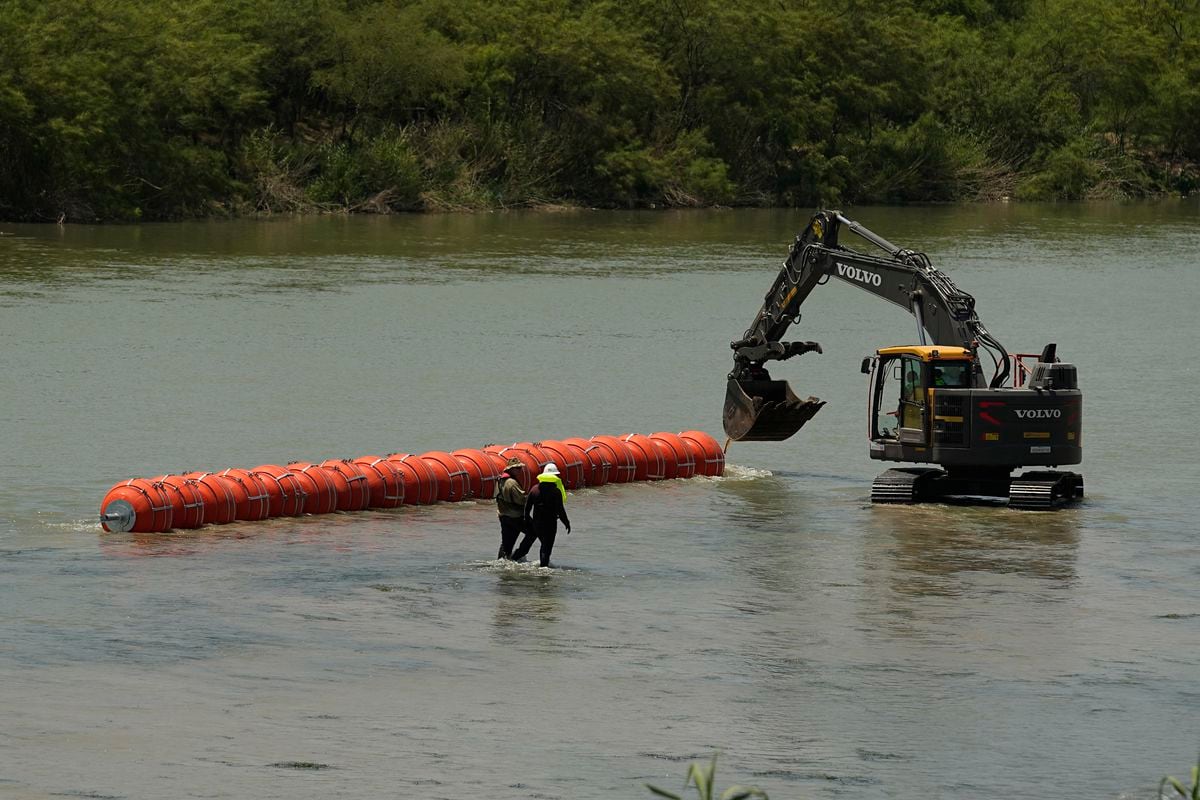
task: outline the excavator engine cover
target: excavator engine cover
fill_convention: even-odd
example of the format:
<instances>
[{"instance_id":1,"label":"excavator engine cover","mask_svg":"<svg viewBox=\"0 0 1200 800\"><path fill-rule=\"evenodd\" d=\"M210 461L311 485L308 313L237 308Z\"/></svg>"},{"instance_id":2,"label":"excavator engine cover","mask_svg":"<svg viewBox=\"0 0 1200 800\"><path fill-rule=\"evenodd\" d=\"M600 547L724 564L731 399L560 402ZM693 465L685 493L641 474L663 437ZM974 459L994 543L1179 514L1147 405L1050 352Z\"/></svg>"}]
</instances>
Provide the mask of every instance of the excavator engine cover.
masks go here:
<instances>
[{"instance_id":1,"label":"excavator engine cover","mask_svg":"<svg viewBox=\"0 0 1200 800\"><path fill-rule=\"evenodd\" d=\"M813 396L803 401L795 395L785 380L743 380L729 379L723 414L724 430L731 439L738 441L782 441L792 436L826 403Z\"/></svg>"}]
</instances>

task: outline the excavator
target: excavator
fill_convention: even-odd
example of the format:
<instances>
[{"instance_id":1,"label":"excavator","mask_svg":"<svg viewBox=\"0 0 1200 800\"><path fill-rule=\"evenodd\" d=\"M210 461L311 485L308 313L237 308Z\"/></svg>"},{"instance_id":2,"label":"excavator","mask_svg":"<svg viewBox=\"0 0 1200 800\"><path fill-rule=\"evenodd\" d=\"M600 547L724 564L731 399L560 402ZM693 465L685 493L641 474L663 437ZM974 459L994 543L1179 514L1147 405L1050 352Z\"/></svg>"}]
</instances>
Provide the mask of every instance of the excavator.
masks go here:
<instances>
[{"instance_id":1,"label":"excavator","mask_svg":"<svg viewBox=\"0 0 1200 800\"><path fill-rule=\"evenodd\" d=\"M792 436L825 405L817 397L799 398L786 381L772 379L765 364L823 350L817 341L781 341L790 326L800 321L800 308L814 290L834 277L908 311L916 319L918 344L884 347L862 360L862 372L869 376L867 429L871 459L917 465L889 469L874 479L870 500L879 503L968 502L1006 503L1013 509L1052 510L1082 499L1083 476L1056 467L1081 463L1082 398L1075 366L1058 360L1056 344L1047 344L1040 353L1009 353L986 329L975 311L975 298L960 289L922 253L899 247L835 210L818 211L795 240L756 317L741 339L731 342L735 365L728 377L723 426L731 441L782 441ZM862 252L840 243L847 230L882 252Z\"/></svg>"}]
</instances>

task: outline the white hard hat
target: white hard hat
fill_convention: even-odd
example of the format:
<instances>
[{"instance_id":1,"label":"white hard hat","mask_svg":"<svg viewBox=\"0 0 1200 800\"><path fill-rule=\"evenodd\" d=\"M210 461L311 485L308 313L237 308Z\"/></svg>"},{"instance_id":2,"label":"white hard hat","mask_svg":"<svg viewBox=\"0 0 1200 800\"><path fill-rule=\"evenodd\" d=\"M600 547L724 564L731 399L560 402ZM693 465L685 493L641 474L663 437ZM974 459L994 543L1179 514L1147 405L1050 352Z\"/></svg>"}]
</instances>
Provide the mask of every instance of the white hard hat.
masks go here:
<instances>
[{"instance_id":1,"label":"white hard hat","mask_svg":"<svg viewBox=\"0 0 1200 800\"><path fill-rule=\"evenodd\" d=\"M541 474L555 475L559 475L560 473L559 469L554 462L548 462L545 466Z\"/></svg>"}]
</instances>

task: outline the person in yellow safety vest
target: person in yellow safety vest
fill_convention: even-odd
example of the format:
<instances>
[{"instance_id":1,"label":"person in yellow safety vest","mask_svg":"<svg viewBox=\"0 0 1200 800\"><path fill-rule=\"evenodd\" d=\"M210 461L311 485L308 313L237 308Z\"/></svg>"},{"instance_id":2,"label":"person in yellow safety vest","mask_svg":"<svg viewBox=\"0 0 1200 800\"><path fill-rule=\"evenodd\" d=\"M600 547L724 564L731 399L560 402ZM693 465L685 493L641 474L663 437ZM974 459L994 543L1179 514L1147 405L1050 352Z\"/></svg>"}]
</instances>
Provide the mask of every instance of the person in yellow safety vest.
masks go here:
<instances>
[{"instance_id":1,"label":"person in yellow safety vest","mask_svg":"<svg viewBox=\"0 0 1200 800\"><path fill-rule=\"evenodd\" d=\"M526 525L524 537L513 555L513 560L522 561L536 539L541 541L539 566L548 567L556 535L558 520L562 521L569 535L571 531L571 524L565 510L566 491L559 476L559 469L554 462L548 462L537 477L538 483L529 491L524 511Z\"/></svg>"},{"instance_id":2,"label":"person in yellow safety vest","mask_svg":"<svg viewBox=\"0 0 1200 800\"><path fill-rule=\"evenodd\" d=\"M524 507L528 496L522 487L519 479L524 470L524 465L519 459L511 458L505 466L495 497L501 530L501 541L498 559L511 559L516 540L524 528Z\"/></svg>"}]
</instances>

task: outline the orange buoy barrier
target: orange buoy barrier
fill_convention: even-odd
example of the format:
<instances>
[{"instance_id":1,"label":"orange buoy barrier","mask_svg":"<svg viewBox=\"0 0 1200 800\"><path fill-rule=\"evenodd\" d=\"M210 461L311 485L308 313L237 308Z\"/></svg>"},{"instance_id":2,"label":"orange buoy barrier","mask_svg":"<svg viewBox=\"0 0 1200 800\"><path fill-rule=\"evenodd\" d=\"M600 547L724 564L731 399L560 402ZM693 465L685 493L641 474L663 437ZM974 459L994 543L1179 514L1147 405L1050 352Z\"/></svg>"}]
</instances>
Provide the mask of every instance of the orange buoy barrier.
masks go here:
<instances>
[{"instance_id":1,"label":"orange buoy barrier","mask_svg":"<svg viewBox=\"0 0 1200 800\"><path fill-rule=\"evenodd\" d=\"M633 482L637 469L633 454L628 446L621 438L605 435L598 435L591 438L592 442L605 450L611 465L609 472L609 481L617 483Z\"/></svg>"},{"instance_id":2,"label":"orange buoy barrier","mask_svg":"<svg viewBox=\"0 0 1200 800\"><path fill-rule=\"evenodd\" d=\"M685 479L693 477L696 473L696 466L694 457L682 438L676 434L665 432L657 432L650 435L651 441L658 447L664 458L665 478L670 479L674 478Z\"/></svg>"},{"instance_id":3,"label":"orange buoy barrier","mask_svg":"<svg viewBox=\"0 0 1200 800\"><path fill-rule=\"evenodd\" d=\"M135 478L116 485L110 489L101 502L101 523L103 530L111 532L133 532L137 533L165 531L172 527L174 508L163 485L144 478Z\"/></svg>"},{"instance_id":4,"label":"orange buoy barrier","mask_svg":"<svg viewBox=\"0 0 1200 800\"><path fill-rule=\"evenodd\" d=\"M205 508L204 520L206 524L226 524L234 521L236 517L236 504L229 480L213 473L199 472L185 473L183 477L195 480L202 497Z\"/></svg>"},{"instance_id":5,"label":"orange buoy barrier","mask_svg":"<svg viewBox=\"0 0 1200 800\"><path fill-rule=\"evenodd\" d=\"M307 462L291 462L287 466L294 476L306 496L304 507L304 514L321 514L330 513L337 510L337 492L334 480L325 467Z\"/></svg>"},{"instance_id":6,"label":"orange buoy barrier","mask_svg":"<svg viewBox=\"0 0 1200 800\"><path fill-rule=\"evenodd\" d=\"M691 430L678 433L686 445L694 449L694 455L696 466L696 473L705 476L718 476L723 474L725 463L724 452L717 440L703 431Z\"/></svg>"},{"instance_id":7,"label":"orange buoy barrier","mask_svg":"<svg viewBox=\"0 0 1200 800\"><path fill-rule=\"evenodd\" d=\"M472 498L491 500L500 476L511 458L525 466L515 475L528 490L547 463L554 462L567 489L608 483L723 475L724 454L716 439L701 431L686 431L676 434L665 432L539 441L413 454L393 453L385 457L369 455L353 459L330 459L318 464L299 461L283 466L268 463L249 470L230 468L218 473L200 472L131 479L113 486L101 501L101 525L104 531L146 533L265 518L415 505Z\"/></svg>"},{"instance_id":8,"label":"orange buoy barrier","mask_svg":"<svg viewBox=\"0 0 1200 800\"><path fill-rule=\"evenodd\" d=\"M583 455L585 459L585 486L599 486L610 482L609 474L612 464L607 455L608 451L596 443L580 438L570 438L562 441L569 446L578 449Z\"/></svg>"},{"instance_id":9,"label":"orange buoy barrier","mask_svg":"<svg viewBox=\"0 0 1200 800\"><path fill-rule=\"evenodd\" d=\"M564 442L553 440L542 440L538 445L560 469L560 478L567 489L581 488L584 484L584 477L583 456Z\"/></svg>"},{"instance_id":10,"label":"orange buoy barrier","mask_svg":"<svg viewBox=\"0 0 1200 800\"><path fill-rule=\"evenodd\" d=\"M394 508L404 504L404 480L397 466L383 457L369 455L354 459L353 463L361 467L366 476L370 496L368 508Z\"/></svg>"},{"instance_id":11,"label":"orange buoy barrier","mask_svg":"<svg viewBox=\"0 0 1200 800\"><path fill-rule=\"evenodd\" d=\"M429 451L417 457L427 464L437 477L439 490L438 499L444 502L456 502L466 498L470 490L467 473L460 462L447 452L441 451Z\"/></svg>"},{"instance_id":12,"label":"orange buoy barrier","mask_svg":"<svg viewBox=\"0 0 1200 800\"><path fill-rule=\"evenodd\" d=\"M243 469L232 468L219 473L219 476L231 482L229 486L235 497L235 519L241 521L256 521L268 518L270 514L270 499L264 483L259 477Z\"/></svg>"},{"instance_id":13,"label":"orange buoy barrier","mask_svg":"<svg viewBox=\"0 0 1200 800\"><path fill-rule=\"evenodd\" d=\"M166 488L168 497L173 506L173 520L172 527L184 529L200 528L205 523L205 506L203 496L194 480L178 475L170 474L152 478L151 481L160 482Z\"/></svg>"},{"instance_id":14,"label":"orange buoy barrier","mask_svg":"<svg viewBox=\"0 0 1200 800\"><path fill-rule=\"evenodd\" d=\"M395 464L404 480L404 495L406 504L429 504L437 502L439 494L437 477L426 463L415 455L403 453L394 453L387 456L387 460Z\"/></svg>"},{"instance_id":15,"label":"orange buoy barrier","mask_svg":"<svg viewBox=\"0 0 1200 800\"><path fill-rule=\"evenodd\" d=\"M338 476L334 480L337 490L338 501L337 510L342 511L357 511L366 509L370 501L370 490L367 484L367 476L361 467L346 459L328 459L319 465Z\"/></svg>"},{"instance_id":16,"label":"orange buoy barrier","mask_svg":"<svg viewBox=\"0 0 1200 800\"><path fill-rule=\"evenodd\" d=\"M287 468L272 464L266 464L253 468L250 472L262 480L270 500L269 516L299 516L303 513L306 495L301 486L300 480Z\"/></svg>"}]
</instances>

